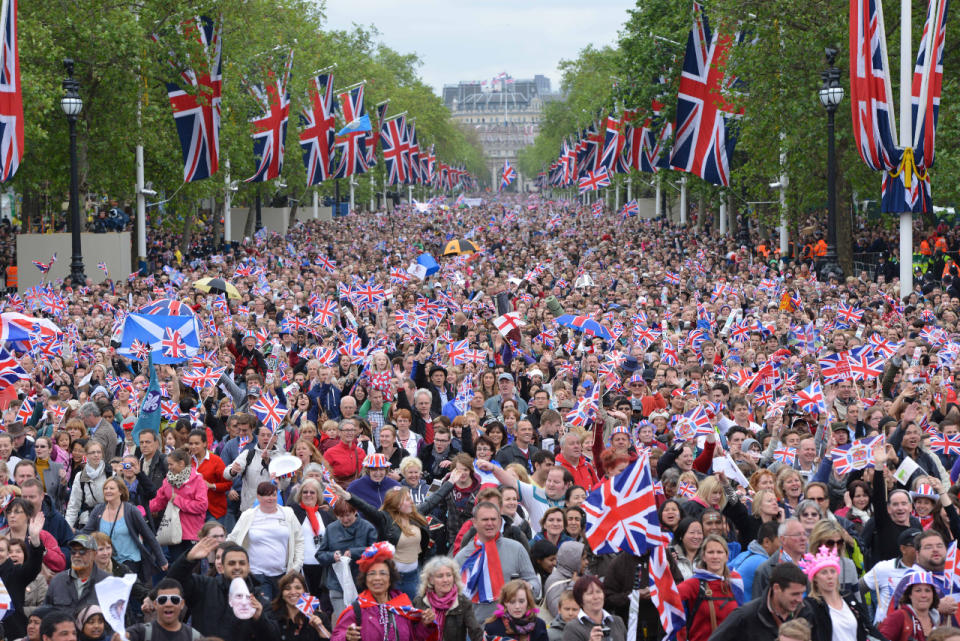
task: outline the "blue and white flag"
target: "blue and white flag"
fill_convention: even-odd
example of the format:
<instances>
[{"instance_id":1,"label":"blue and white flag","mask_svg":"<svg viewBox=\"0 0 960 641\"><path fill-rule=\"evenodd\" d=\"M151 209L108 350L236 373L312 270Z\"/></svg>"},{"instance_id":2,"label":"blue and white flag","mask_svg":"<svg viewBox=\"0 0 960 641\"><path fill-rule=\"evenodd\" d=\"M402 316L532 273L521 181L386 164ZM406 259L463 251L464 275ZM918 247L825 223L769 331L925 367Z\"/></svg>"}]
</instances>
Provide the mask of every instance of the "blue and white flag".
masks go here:
<instances>
[{"instance_id":1,"label":"blue and white flag","mask_svg":"<svg viewBox=\"0 0 960 641\"><path fill-rule=\"evenodd\" d=\"M124 323L121 336L121 345L117 352L129 358L139 358L133 347L134 340L147 346L155 364L172 364L183 363L198 353L200 337L199 327L196 317L192 314L180 316L157 314L148 315L133 313L128 315Z\"/></svg>"}]
</instances>

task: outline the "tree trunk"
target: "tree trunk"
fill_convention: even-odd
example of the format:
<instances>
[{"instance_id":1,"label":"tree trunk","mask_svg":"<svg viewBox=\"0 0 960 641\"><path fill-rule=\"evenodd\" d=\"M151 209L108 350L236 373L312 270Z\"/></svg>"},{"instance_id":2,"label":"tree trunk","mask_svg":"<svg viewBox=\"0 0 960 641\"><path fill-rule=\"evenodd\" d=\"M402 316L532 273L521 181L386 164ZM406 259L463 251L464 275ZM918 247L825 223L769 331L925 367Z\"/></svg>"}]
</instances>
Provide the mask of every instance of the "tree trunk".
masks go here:
<instances>
[{"instance_id":1,"label":"tree trunk","mask_svg":"<svg viewBox=\"0 0 960 641\"><path fill-rule=\"evenodd\" d=\"M249 207L245 224L244 229L244 238L252 237L254 229L255 219L255 203L251 203L250 207Z\"/></svg>"},{"instance_id":2,"label":"tree trunk","mask_svg":"<svg viewBox=\"0 0 960 641\"><path fill-rule=\"evenodd\" d=\"M288 221L286 228L288 230L294 225L300 203L299 199L292 201L289 214ZM301 199L303 196L301 194Z\"/></svg>"},{"instance_id":3,"label":"tree trunk","mask_svg":"<svg viewBox=\"0 0 960 641\"><path fill-rule=\"evenodd\" d=\"M703 193L701 193L698 200L698 204L697 217L695 227L697 234L700 234L706 214L706 202Z\"/></svg>"},{"instance_id":4,"label":"tree trunk","mask_svg":"<svg viewBox=\"0 0 960 641\"><path fill-rule=\"evenodd\" d=\"M736 238L739 231L739 222L737 214L734 208L734 201L732 192L728 192L721 197L726 197L728 222L727 227L729 237L730 236Z\"/></svg>"},{"instance_id":5,"label":"tree trunk","mask_svg":"<svg viewBox=\"0 0 960 641\"><path fill-rule=\"evenodd\" d=\"M840 210L840 203L846 202L849 203L849 199L845 199L838 202L837 221L837 255L839 263L845 275L853 275L852 231L851 218L849 208L846 211Z\"/></svg>"},{"instance_id":6,"label":"tree trunk","mask_svg":"<svg viewBox=\"0 0 960 641\"><path fill-rule=\"evenodd\" d=\"M196 209L198 205L194 204L189 207L189 208L184 217L180 250L184 257L186 256L191 242L194 223L196 216Z\"/></svg>"},{"instance_id":7,"label":"tree trunk","mask_svg":"<svg viewBox=\"0 0 960 641\"><path fill-rule=\"evenodd\" d=\"M215 201L212 217L213 215L213 239L214 247L218 247L221 245L223 233L223 226L221 222L221 218L224 214L223 202L219 201Z\"/></svg>"}]
</instances>

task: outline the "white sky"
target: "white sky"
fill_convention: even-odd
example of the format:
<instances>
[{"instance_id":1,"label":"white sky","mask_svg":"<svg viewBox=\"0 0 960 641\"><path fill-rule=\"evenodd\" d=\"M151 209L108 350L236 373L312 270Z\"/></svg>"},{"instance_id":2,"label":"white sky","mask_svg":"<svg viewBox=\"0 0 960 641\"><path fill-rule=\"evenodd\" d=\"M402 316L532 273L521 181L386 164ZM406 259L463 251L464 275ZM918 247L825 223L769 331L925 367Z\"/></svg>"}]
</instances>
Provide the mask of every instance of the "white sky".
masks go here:
<instances>
[{"instance_id":1,"label":"white sky","mask_svg":"<svg viewBox=\"0 0 960 641\"><path fill-rule=\"evenodd\" d=\"M417 53L422 61L420 77L439 94L442 86L460 81L489 79L504 71L516 78L531 78L538 73L550 77L553 91L558 90L560 77L557 65L561 59L572 59L588 44L599 46L616 43L618 31L627 19L626 10L636 5L634 0L327 0L326 12L328 28L349 29L355 23L365 26L374 24L380 32L380 41L401 53Z\"/></svg>"}]
</instances>

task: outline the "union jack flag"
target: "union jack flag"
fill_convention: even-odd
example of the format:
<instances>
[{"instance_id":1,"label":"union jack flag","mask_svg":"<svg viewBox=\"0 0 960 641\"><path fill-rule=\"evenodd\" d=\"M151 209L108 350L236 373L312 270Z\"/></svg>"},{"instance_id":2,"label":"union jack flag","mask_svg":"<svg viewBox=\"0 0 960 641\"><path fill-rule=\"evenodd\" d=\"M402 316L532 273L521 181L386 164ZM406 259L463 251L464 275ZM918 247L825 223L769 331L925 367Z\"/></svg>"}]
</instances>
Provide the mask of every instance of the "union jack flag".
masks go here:
<instances>
[{"instance_id":1,"label":"union jack flag","mask_svg":"<svg viewBox=\"0 0 960 641\"><path fill-rule=\"evenodd\" d=\"M649 567L650 598L656 607L658 612L661 624L665 632L665 639L671 639L680 638L685 630L686 622L684 607L671 571L667 554L666 546L661 545L654 548L650 556Z\"/></svg>"},{"instance_id":2,"label":"union jack flag","mask_svg":"<svg viewBox=\"0 0 960 641\"><path fill-rule=\"evenodd\" d=\"M826 408L822 388L818 381L814 381L810 386L793 394L793 401L803 410L807 412L812 412L820 414L826 412Z\"/></svg>"},{"instance_id":3,"label":"union jack flag","mask_svg":"<svg viewBox=\"0 0 960 641\"><path fill-rule=\"evenodd\" d=\"M842 302L838 306L836 313L837 320L847 325L859 323L863 316L864 312L862 309L851 307Z\"/></svg>"},{"instance_id":4,"label":"union jack flag","mask_svg":"<svg viewBox=\"0 0 960 641\"><path fill-rule=\"evenodd\" d=\"M631 216L636 216L639 212L639 208L637 200L633 199L625 203L621 211L621 215L624 217Z\"/></svg>"},{"instance_id":5,"label":"union jack flag","mask_svg":"<svg viewBox=\"0 0 960 641\"><path fill-rule=\"evenodd\" d=\"M17 360L4 348L0 348L0 382L3 388L16 383L20 380L29 379L30 375L22 368Z\"/></svg>"},{"instance_id":6,"label":"union jack flag","mask_svg":"<svg viewBox=\"0 0 960 641\"><path fill-rule=\"evenodd\" d=\"M881 376L883 372L884 360L882 357L872 357L872 347L868 345L854 348L847 352L847 361L853 379L858 381Z\"/></svg>"},{"instance_id":7,"label":"union jack flag","mask_svg":"<svg viewBox=\"0 0 960 641\"><path fill-rule=\"evenodd\" d=\"M0 17L3 41L0 45L0 164L0 182L6 182L13 178L23 157L24 147L24 123L18 43L17 0L4 0L0 9Z\"/></svg>"},{"instance_id":8,"label":"union jack flag","mask_svg":"<svg viewBox=\"0 0 960 641\"><path fill-rule=\"evenodd\" d=\"M661 531L649 462L649 454L643 453L615 477L605 479L601 485L590 493L582 506L587 516L585 535L592 549L598 554L615 553L620 550L627 551L636 556L642 555L651 546L663 546L669 544L669 536Z\"/></svg>"},{"instance_id":9,"label":"union jack flag","mask_svg":"<svg viewBox=\"0 0 960 641\"><path fill-rule=\"evenodd\" d=\"M318 597L311 596L309 593L303 593L298 599L295 607L308 618L312 617L320 604Z\"/></svg>"},{"instance_id":10,"label":"union jack flag","mask_svg":"<svg viewBox=\"0 0 960 641\"><path fill-rule=\"evenodd\" d=\"M499 187L499 191L501 191L507 187L516 179L517 175L515 168L511 166L508 160L505 160Z\"/></svg>"},{"instance_id":11,"label":"union jack flag","mask_svg":"<svg viewBox=\"0 0 960 641\"><path fill-rule=\"evenodd\" d=\"M773 460L789 466L791 466L795 463L797 451L797 448L787 446L783 445L775 449L773 455Z\"/></svg>"},{"instance_id":12,"label":"union jack flag","mask_svg":"<svg viewBox=\"0 0 960 641\"><path fill-rule=\"evenodd\" d=\"M735 131L732 126L732 120L743 113L724 99L722 92L733 85L734 79L724 78L726 59L734 40L732 36L712 30L699 2L694 2L694 24L688 38L679 88L676 118L676 137L670 164L675 169L696 174L708 182L718 185L729 185L729 164L736 142Z\"/></svg>"},{"instance_id":13,"label":"union jack flag","mask_svg":"<svg viewBox=\"0 0 960 641\"><path fill-rule=\"evenodd\" d=\"M318 254L314 260L314 263L319 266L325 271L329 273L333 273L336 269L337 265L335 261L329 258L322 254Z\"/></svg>"},{"instance_id":14,"label":"union jack flag","mask_svg":"<svg viewBox=\"0 0 960 641\"><path fill-rule=\"evenodd\" d=\"M163 355L170 358L186 358L186 354L187 346L181 337L179 330L174 330L170 327L165 327L166 335L161 341L161 347Z\"/></svg>"},{"instance_id":15,"label":"union jack flag","mask_svg":"<svg viewBox=\"0 0 960 641\"><path fill-rule=\"evenodd\" d=\"M216 23L208 17L204 16L187 22L182 30L187 37L195 37L202 47L205 60L187 60L187 66L179 73L183 84L192 88L191 94L176 83L167 83L168 97L172 106L184 162L184 183L208 178L218 171L219 147L219 132L221 117L222 63L222 20ZM175 69L180 67L171 60L171 64Z\"/></svg>"},{"instance_id":16,"label":"union jack flag","mask_svg":"<svg viewBox=\"0 0 960 641\"><path fill-rule=\"evenodd\" d=\"M333 169L332 164L332 155L335 138L335 120L336 100L333 94L333 74L318 74L311 79L307 94L307 104L300 113L300 124L302 128L299 137L300 145L303 151L303 160L307 175L307 184L318 185L328 178Z\"/></svg>"},{"instance_id":17,"label":"union jack flag","mask_svg":"<svg viewBox=\"0 0 960 641\"><path fill-rule=\"evenodd\" d=\"M860 439L848 445L840 446L833 449L830 454L833 461L833 467L837 474L846 474L850 471L873 467L872 449L875 445L884 443L884 438L882 434L873 437Z\"/></svg>"},{"instance_id":18,"label":"union jack flag","mask_svg":"<svg viewBox=\"0 0 960 641\"><path fill-rule=\"evenodd\" d=\"M340 154L340 161L334 177L343 178L356 174L361 174L367 172L366 157L366 131L357 130L347 132L335 138L335 148ZM364 99L364 85L362 84L339 95L339 105L344 119L346 123L357 121L365 116Z\"/></svg>"},{"instance_id":19,"label":"union jack flag","mask_svg":"<svg viewBox=\"0 0 960 641\"><path fill-rule=\"evenodd\" d=\"M602 187L607 187L611 184L608 172L602 168L598 171L588 171L578 180L578 190L580 194L598 190Z\"/></svg>"},{"instance_id":20,"label":"union jack flag","mask_svg":"<svg viewBox=\"0 0 960 641\"><path fill-rule=\"evenodd\" d=\"M669 339L664 338L663 343L663 349L661 359L667 366L676 366L678 362L677 357L677 350Z\"/></svg>"},{"instance_id":21,"label":"union jack flag","mask_svg":"<svg viewBox=\"0 0 960 641\"><path fill-rule=\"evenodd\" d=\"M269 71L266 87L258 84L250 86L250 92L264 114L249 121L253 124L254 156L260 160L255 174L244 182L264 182L279 177L283 167L286 134L290 108L290 99L288 88L294 52L292 48L285 63L282 78L276 80L274 72Z\"/></svg>"},{"instance_id":22,"label":"union jack flag","mask_svg":"<svg viewBox=\"0 0 960 641\"><path fill-rule=\"evenodd\" d=\"M696 496L697 489L697 485L686 481L682 481L678 483L677 492L678 495L685 498L691 498Z\"/></svg>"},{"instance_id":23,"label":"union jack flag","mask_svg":"<svg viewBox=\"0 0 960 641\"><path fill-rule=\"evenodd\" d=\"M16 420L24 423L32 417L35 409L35 402L29 398L25 398L18 411L16 416Z\"/></svg>"},{"instance_id":24,"label":"union jack flag","mask_svg":"<svg viewBox=\"0 0 960 641\"><path fill-rule=\"evenodd\" d=\"M388 185L400 185L406 183L408 169L404 156L406 130L403 124L402 114L382 121L380 127L380 137L382 148L382 152L386 168L386 179Z\"/></svg>"},{"instance_id":25,"label":"union jack flag","mask_svg":"<svg viewBox=\"0 0 960 641\"><path fill-rule=\"evenodd\" d=\"M278 399L266 394L260 396L258 400L250 406L250 410L259 418L261 422L273 432L279 428L284 417L288 412L287 408L282 405Z\"/></svg>"},{"instance_id":26,"label":"union jack flag","mask_svg":"<svg viewBox=\"0 0 960 641\"><path fill-rule=\"evenodd\" d=\"M199 390L206 387L211 387L215 385L225 370L225 366L220 368L202 368L194 369L184 373L181 379L184 384L195 389Z\"/></svg>"},{"instance_id":27,"label":"union jack flag","mask_svg":"<svg viewBox=\"0 0 960 641\"><path fill-rule=\"evenodd\" d=\"M949 456L960 453L960 434L953 434L947 435L938 433L931 438L929 445L931 451L936 452L942 452L945 456Z\"/></svg>"},{"instance_id":28,"label":"union jack flag","mask_svg":"<svg viewBox=\"0 0 960 641\"><path fill-rule=\"evenodd\" d=\"M661 167L668 166L668 160L665 154L667 141L673 136L673 124L668 121L664 122L662 115L664 104L654 99L651 104L652 118L646 118L641 129L642 141L641 151L638 158L640 163L636 168L641 172L656 173ZM664 84L662 80L660 84Z\"/></svg>"},{"instance_id":29,"label":"union jack flag","mask_svg":"<svg viewBox=\"0 0 960 641\"><path fill-rule=\"evenodd\" d=\"M826 356L819 359L821 374L824 378L824 382L828 384L834 384L846 379L850 379L854 378L847 356L847 352L845 351Z\"/></svg>"}]
</instances>

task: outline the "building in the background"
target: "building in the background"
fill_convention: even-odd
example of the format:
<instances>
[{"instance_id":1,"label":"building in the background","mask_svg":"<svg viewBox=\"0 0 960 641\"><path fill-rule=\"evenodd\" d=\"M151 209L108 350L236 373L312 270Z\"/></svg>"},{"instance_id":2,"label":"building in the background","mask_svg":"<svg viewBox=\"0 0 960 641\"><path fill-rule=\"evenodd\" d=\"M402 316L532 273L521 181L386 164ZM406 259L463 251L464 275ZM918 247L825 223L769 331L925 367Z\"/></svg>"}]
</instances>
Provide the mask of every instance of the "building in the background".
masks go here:
<instances>
[{"instance_id":1,"label":"building in the background","mask_svg":"<svg viewBox=\"0 0 960 641\"><path fill-rule=\"evenodd\" d=\"M538 74L532 79L514 79L504 72L494 79L481 81L462 81L455 85L444 85L442 96L445 104L450 110L455 121L475 130L481 143L493 185L498 185L501 171L506 160L516 167L518 150L533 143L538 132L545 103L561 97L551 91L550 78ZM534 189L532 179L520 174L514 184L517 191L528 191Z\"/></svg>"}]
</instances>

